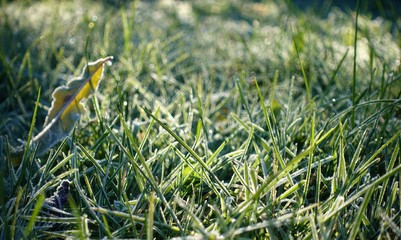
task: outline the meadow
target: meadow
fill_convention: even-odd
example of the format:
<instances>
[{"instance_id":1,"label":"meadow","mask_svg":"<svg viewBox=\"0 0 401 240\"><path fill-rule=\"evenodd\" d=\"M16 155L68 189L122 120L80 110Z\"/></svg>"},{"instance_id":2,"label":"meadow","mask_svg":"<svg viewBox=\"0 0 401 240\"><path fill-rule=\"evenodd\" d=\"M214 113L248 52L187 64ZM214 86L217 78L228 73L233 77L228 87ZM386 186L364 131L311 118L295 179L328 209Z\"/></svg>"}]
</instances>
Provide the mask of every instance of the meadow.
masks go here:
<instances>
[{"instance_id":1,"label":"meadow","mask_svg":"<svg viewBox=\"0 0 401 240\"><path fill-rule=\"evenodd\" d=\"M135 1L116 4L112 1L47 1L0 2L0 239L269 239L401 239L401 136L401 21L352 8L341 9L326 2L321 6L301 9L289 1ZM81 72L87 62L113 55L112 63L104 67L103 78L96 93L85 101L87 110L76 123L72 132L41 155L31 141L41 130L51 104L53 91ZM61 200L52 207L44 204L53 198Z\"/></svg>"}]
</instances>

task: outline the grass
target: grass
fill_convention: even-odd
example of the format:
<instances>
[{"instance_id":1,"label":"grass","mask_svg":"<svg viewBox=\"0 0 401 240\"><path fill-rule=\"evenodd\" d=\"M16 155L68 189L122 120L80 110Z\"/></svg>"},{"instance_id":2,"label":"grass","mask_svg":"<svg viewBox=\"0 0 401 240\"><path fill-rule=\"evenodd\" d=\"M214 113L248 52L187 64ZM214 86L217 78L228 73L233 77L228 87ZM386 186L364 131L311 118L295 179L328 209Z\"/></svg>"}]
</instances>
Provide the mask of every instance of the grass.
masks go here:
<instances>
[{"instance_id":1,"label":"grass","mask_svg":"<svg viewBox=\"0 0 401 240\"><path fill-rule=\"evenodd\" d=\"M315 9L301 11L290 3L274 2L221 1L217 3L193 1L183 2L161 1L114 5L107 2L62 2L42 1L29 4L23 2L3 3L0 9L0 80L0 131L0 238L80 238L273 239L349 239L392 239L401 237L400 145L401 75L400 67L401 43L398 23L381 18L371 19L367 12L343 12L333 7L326 14ZM50 105L53 90L70 78L79 74L87 59L94 60L110 55L114 56L113 65L107 67L98 92L85 103L89 110L69 136L42 157L36 157L34 148L22 143L40 131ZM70 193L67 204L56 214L50 214L43 204L45 197L50 197L63 180L70 180ZM21 145L25 150L18 166L13 166L12 150Z\"/></svg>"}]
</instances>

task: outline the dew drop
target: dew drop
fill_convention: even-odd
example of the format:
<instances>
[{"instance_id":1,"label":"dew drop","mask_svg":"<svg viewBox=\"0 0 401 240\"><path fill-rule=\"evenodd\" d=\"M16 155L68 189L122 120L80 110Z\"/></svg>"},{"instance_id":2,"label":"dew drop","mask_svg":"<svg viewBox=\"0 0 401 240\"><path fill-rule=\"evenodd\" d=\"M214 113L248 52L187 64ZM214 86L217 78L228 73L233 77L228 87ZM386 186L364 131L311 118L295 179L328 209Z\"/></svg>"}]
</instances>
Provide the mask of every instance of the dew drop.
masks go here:
<instances>
[{"instance_id":1,"label":"dew drop","mask_svg":"<svg viewBox=\"0 0 401 240\"><path fill-rule=\"evenodd\" d=\"M69 43L72 45L74 45L76 41L77 40L73 37L72 36L69 40Z\"/></svg>"}]
</instances>

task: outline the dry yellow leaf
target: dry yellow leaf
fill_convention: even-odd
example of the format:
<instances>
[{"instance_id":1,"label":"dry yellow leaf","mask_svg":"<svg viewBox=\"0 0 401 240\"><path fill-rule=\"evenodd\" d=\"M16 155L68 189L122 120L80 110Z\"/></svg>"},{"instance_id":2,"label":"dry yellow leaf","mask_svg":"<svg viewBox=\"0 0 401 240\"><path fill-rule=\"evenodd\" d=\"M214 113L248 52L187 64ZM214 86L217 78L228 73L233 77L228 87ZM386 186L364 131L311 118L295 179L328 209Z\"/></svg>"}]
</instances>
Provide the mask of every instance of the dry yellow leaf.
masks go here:
<instances>
[{"instance_id":1,"label":"dry yellow leaf","mask_svg":"<svg viewBox=\"0 0 401 240\"><path fill-rule=\"evenodd\" d=\"M89 62L83 71L82 75L69 81L67 85L56 88L52 95L53 97L53 101L45 121L44 128L40 133L33 138L33 143L38 145L38 156L42 155L55 144L70 134L74 127L75 123L86 110L81 101L82 100L88 97L97 90L100 81L102 77L104 64L114 58L110 56L93 62Z\"/></svg>"}]
</instances>

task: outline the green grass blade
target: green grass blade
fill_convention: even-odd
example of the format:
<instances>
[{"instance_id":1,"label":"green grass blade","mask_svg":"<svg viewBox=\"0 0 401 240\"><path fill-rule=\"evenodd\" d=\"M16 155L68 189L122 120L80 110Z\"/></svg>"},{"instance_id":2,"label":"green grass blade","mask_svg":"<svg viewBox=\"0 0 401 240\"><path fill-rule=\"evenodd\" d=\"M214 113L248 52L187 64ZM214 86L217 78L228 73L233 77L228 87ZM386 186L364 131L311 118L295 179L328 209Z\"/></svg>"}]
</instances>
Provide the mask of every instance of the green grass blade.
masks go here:
<instances>
[{"instance_id":1,"label":"green grass blade","mask_svg":"<svg viewBox=\"0 0 401 240\"><path fill-rule=\"evenodd\" d=\"M28 238L29 235L32 230L37 217L40 212L40 211L45 200L45 195L41 194L38 198L31 215L30 216L29 221L26 227L25 228L24 234L25 238Z\"/></svg>"},{"instance_id":2,"label":"green grass blade","mask_svg":"<svg viewBox=\"0 0 401 240\"><path fill-rule=\"evenodd\" d=\"M372 188L376 187L383 182L399 172L401 169L401 165L399 165L392 170L388 172L365 187L353 195L351 196L334 211L331 212L331 213L324 217L323 222L325 222L329 220L339 212L352 203L357 199L367 192Z\"/></svg>"},{"instance_id":3,"label":"green grass blade","mask_svg":"<svg viewBox=\"0 0 401 240\"><path fill-rule=\"evenodd\" d=\"M229 196L230 194L229 192L224 185L217 177L212 171L207 164L203 161L199 155L195 153L195 152L189 145L185 143L185 141L176 134L167 126L163 123L155 116L148 110L144 108L144 111L150 116L162 127L182 145L194 158L210 175L216 182L223 191Z\"/></svg>"},{"instance_id":4,"label":"green grass blade","mask_svg":"<svg viewBox=\"0 0 401 240\"><path fill-rule=\"evenodd\" d=\"M25 175L26 169L29 163L28 162L28 156L29 150L31 143L33 135L33 131L35 126L37 111L39 105L40 95L40 87L39 89L36 101L32 119L30 126L30 131L29 129L28 137L24 150L22 158L22 162L18 170L21 174L20 174L18 179L16 183L16 186L20 186L21 182L23 179Z\"/></svg>"},{"instance_id":5,"label":"green grass blade","mask_svg":"<svg viewBox=\"0 0 401 240\"><path fill-rule=\"evenodd\" d=\"M157 193L159 197L170 213L174 219L177 225L180 229L182 229L181 224L176 215L172 210L169 204L165 198L162 192L159 188L148 165L147 164L145 159L141 153L133 138L133 137L125 123L125 122L121 115L120 114L121 121L124 127L125 132L127 135L132 147L134 148L136 152L139 157L141 163L145 170L144 172L135 161L135 160L131 154L123 145L118 139L110 128L106 125L106 127L109 132L114 139L120 147L125 153L131 161L137 168L142 174L149 182L152 186L152 187Z\"/></svg>"},{"instance_id":6,"label":"green grass blade","mask_svg":"<svg viewBox=\"0 0 401 240\"><path fill-rule=\"evenodd\" d=\"M391 170L394 166L398 155L399 153L400 147L400 143L399 141L394 150L391 157L387 168L387 172ZM382 206L383 198L384 200L384 195L385 195L388 184L388 180L389 179L385 180L380 191L380 193L378 201L378 206Z\"/></svg>"},{"instance_id":7,"label":"green grass blade","mask_svg":"<svg viewBox=\"0 0 401 240\"><path fill-rule=\"evenodd\" d=\"M295 48L296 52L299 62L302 73L303 78L307 94L308 103L312 101L311 91L310 90L309 81L306 75L305 68L304 70L303 62L301 58L298 44L293 31L292 32L292 27L290 26L293 43Z\"/></svg>"},{"instance_id":8,"label":"green grass blade","mask_svg":"<svg viewBox=\"0 0 401 240\"><path fill-rule=\"evenodd\" d=\"M146 238L149 240L153 240L153 234L154 220L155 202L155 196L154 192L151 192L149 196L149 204L148 213L146 214L147 218L146 223Z\"/></svg>"},{"instance_id":9,"label":"green grass blade","mask_svg":"<svg viewBox=\"0 0 401 240\"><path fill-rule=\"evenodd\" d=\"M238 78L235 78L235 82L239 91L241 101L248 114L249 119L252 123L253 121L253 120L251 112L247 99L245 97L243 90L243 88L240 81L242 81Z\"/></svg>"},{"instance_id":10,"label":"green grass blade","mask_svg":"<svg viewBox=\"0 0 401 240\"><path fill-rule=\"evenodd\" d=\"M374 191L374 188L370 188L368 192L366 194L363 201L361 206L360 206L357 214L355 218L355 223L354 221L353 226L349 235L349 239L356 239L357 235L360 231L360 226L363 216L363 215L366 210L371 199L372 195Z\"/></svg>"},{"instance_id":11,"label":"green grass blade","mask_svg":"<svg viewBox=\"0 0 401 240\"><path fill-rule=\"evenodd\" d=\"M23 192L23 189L19 189L17 195L14 208L14 214L12 216L12 220L10 229L11 233L11 239L15 239L16 229L17 222L18 216L19 207Z\"/></svg>"},{"instance_id":12,"label":"green grass blade","mask_svg":"<svg viewBox=\"0 0 401 240\"><path fill-rule=\"evenodd\" d=\"M273 129L268 112L266 107L264 103L264 99L260 89L256 80L255 82L258 93L260 101L260 104L267 124L269 135L272 141L274 153L276 158L277 158L281 168L283 169L286 168L286 165L283 160L279 150L278 146L276 142L275 137L273 134ZM289 175L287 175L288 180L290 184L290 185L294 185L293 181Z\"/></svg>"},{"instance_id":13,"label":"green grass blade","mask_svg":"<svg viewBox=\"0 0 401 240\"><path fill-rule=\"evenodd\" d=\"M357 98L356 92L357 64L357 51L358 31L358 27L359 7L359 0L357 0L356 7L356 14L354 32L355 30L354 37L354 47L353 66L353 71L352 86L351 90L352 94L352 106L355 107ZM354 127L355 127L355 108L352 108L351 122L351 126Z\"/></svg>"}]
</instances>

